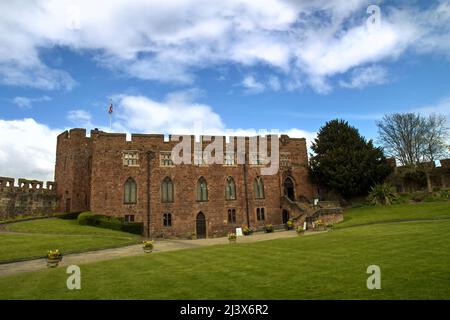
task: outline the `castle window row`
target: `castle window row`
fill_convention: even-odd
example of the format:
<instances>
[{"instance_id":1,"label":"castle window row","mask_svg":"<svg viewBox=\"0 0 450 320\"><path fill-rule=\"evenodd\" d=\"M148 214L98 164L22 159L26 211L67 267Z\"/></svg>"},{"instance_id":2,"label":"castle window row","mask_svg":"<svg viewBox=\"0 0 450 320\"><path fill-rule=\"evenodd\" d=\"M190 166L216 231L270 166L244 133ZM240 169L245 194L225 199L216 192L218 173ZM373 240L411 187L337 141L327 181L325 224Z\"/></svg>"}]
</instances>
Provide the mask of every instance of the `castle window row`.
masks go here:
<instances>
[{"instance_id":1,"label":"castle window row","mask_svg":"<svg viewBox=\"0 0 450 320\"><path fill-rule=\"evenodd\" d=\"M236 224L237 222L236 213L236 209L234 208L230 208L228 209L227 210L227 218L228 224ZM172 227L173 225L172 221L173 219L172 214L167 212L162 214L162 223L164 227ZM262 221L265 220L265 208L263 207L258 207L260 208L256 208L256 217L258 221ZM125 215L125 220L128 221L134 221L134 215ZM130 220L129 217L133 217Z\"/></svg>"},{"instance_id":2,"label":"castle window row","mask_svg":"<svg viewBox=\"0 0 450 320\"><path fill-rule=\"evenodd\" d=\"M123 204L137 204L137 185L134 179L130 177L126 181L124 185L124 191ZM161 203L170 203L174 202L174 185L172 179L165 177L161 184ZM196 196L196 200L200 202L204 202L209 200L208 195L208 187L206 178L202 177L197 181ZM225 200L237 200L236 191L236 187L234 179L231 177L227 177L225 185ZM255 199L264 199L264 186L262 177L257 177L254 181L254 187Z\"/></svg>"},{"instance_id":3,"label":"castle window row","mask_svg":"<svg viewBox=\"0 0 450 320\"><path fill-rule=\"evenodd\" d=\"M139 151L123 151L122 155L123 165L126 166L139 166ZM171 151L160 151L160 167L173 167L174 165L172 159ZM249 161L250 165L259 166L264 165L266 161L265 157L257 153L249 153ZM207 160L204 156L202 151L194 151L194 165L201 166L207 165ZM233 152L226 152L224 155L224 166L232 166L236 164L236 154ZM280 153L280 166L287 167L291 166L290 152Z\"/></svg>"},{"instance_id":4,"label":"castle window row","mask_svg":"<svg viewBox=\"0 0 450 320\"><path fill-rule=\"evenodd\" d=\"M126 166L138 166L139 164L139 152L137 151L124 151L122 154L123 165Z\"/></svg>"}]
</instances>

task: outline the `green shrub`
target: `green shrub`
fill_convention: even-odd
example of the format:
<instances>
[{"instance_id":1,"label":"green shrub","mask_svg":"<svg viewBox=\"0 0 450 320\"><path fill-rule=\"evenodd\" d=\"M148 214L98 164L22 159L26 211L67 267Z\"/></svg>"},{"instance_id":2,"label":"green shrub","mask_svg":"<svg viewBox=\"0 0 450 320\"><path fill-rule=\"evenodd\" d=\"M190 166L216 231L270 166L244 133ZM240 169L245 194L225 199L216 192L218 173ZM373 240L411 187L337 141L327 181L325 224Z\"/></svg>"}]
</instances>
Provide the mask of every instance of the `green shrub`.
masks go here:
<instances>
[{"instance_id":1,"label":"green shrub","mask_svg":"<svg viewBox=\"0 0 450 320\"><path fill-rule=\"evenodd\" d=\"M64 213L56 214L55 216L60 219L69 220L73 220L77 219L81 212L72 212L70 213Z\"/></svg>"},{"instance_id":2,"label":"green shrub","mask_svg":"<svg viewBox=\"0 0 450 320\"><path fill-rule=\"evenodd\" d=\"M81 225L86 225L115 230L127 232L135 234L143 234L143 223L135 222L124 222L123 218L116 217L96 214L92 214L91 212L84 212L78 215L78 223Z\"/></svg>"},{"instance_id":3,"label":"green shrub","mask_svg":"<svg viewBox=\"0 0 450 320\"><path fill-rule=\"evenodd\" d=\"M445 199L446 200L450 199L450 191L446 190L441 190L443 191L440 191L439 195L441 199Z\"/></svg>"},{"instance_id":4,"label":"green shrub","mask_svg":"<svg viewBox=\"0 0 450 320\"><path fill-rule=\"evenodd\" d=\"M140 235L143 234L144 228L144 227L143 223L135 222L129 222L127 223L123 223L122 226L122 231Z\"/></svg>"},{"instance_id":5,"label":"green shrub","mask_svg":"<svg viewBox=\"0 0 450 320\"><path fill-rule=\"evenodd\" d=\"M83 212L78 215L77 220L79 225L88 225L88 219L92 216L91 212L87 211L88 212Z\"/></svg>"},{"instance_id":6,"label":"green shrub","mask_svg":"<svg viewBox=\"0 0 450 320\"><path fill-rule=\"evenodd\" d=\"M370 192L368 197L368 201L372 204L376 205L378 204L385 205L389 205L393 203L396 198L393 187L389 184L388 183L385 183L381 184L377 184L373 186Z\"/></svg>"},{"instance_id":7,"label":"green shrub","mask_svg":"<svg viewBox=\"0 0 450 320\"><path fill-rule=\"evenodd\" d=\"M248 227L249 226L245 226L244 228L243 226L243 234L246 236L251 235L254 231L253 229Z\"/></svg>"},{"instance_id":8,"label":"green shrub","mask_svg":"<svg viewBox=\"0 0 450 320\"><path fill-rule=\"evenodd\" d=\"M422 193L417 193L413 194L413 195L411 199L415 202L422 202L425 198L426 196Z\"/></svg>"}]
</instances>

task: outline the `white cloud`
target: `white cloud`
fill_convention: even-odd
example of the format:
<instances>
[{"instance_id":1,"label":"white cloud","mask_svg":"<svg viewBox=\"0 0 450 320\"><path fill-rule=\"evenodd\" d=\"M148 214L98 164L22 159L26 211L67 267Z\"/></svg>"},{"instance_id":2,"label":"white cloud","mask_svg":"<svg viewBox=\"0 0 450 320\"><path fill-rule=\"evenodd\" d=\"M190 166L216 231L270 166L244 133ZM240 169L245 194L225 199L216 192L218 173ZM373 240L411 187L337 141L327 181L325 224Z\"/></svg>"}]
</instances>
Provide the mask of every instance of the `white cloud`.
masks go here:
<instances>
[{"instance_id":1,"label":"white cloud","mask_svg":"<svg viewBox=\"0 0 450 320\"><path fill-rule=\"evenodd\" d=\"M73 124L90 129L94 127L91 121L93 119L92 118L91 114L87 111L79 109L75 110L72 110L68 112L67 119L73 123Z\"/></svg>"},{"instance_id":2,"label":"white cloud","mask_svg":"<svg viewBox=\"0 0 450 320\"><path fill-rule=\"evenodd\" d=\"M311 1L269 0L252 1L232 0L219 2L206 0L176 0L163 2L139 0L129 1L117 1L103 0L98 1L80 0L73 4L79 8L80 16L76 18L65 1L50 0L31 3L15 2L0 2L2 17L0 21L0 84L23 85L44 89L72 88L76 83L66 71L52 68L40 56L40 50L58 46L92 55L100 65L133 77L155 81L189 83L194 82L196 71L231 63L249 67L260 65L271 68L282 76L288 90L292 90L308 84L321 93L329 92L338 78L350 70L365 67L391 59L396 59L409 50L419 53L437 53L448 57L450 38L450 5L448 1L442 0L421 11L412 9L404 2L398 8L387 5L381 5L382 24L379 30L371 33L365 28L366 8L370 3L366 0ZM80 29L66 28L73 19L79 19Z\"/></svg>"},{"instance_id":3,"label":"white cloud","mask_svg":"<svg viewBox=\"0 0 450 320\"><path fill-rule=\"evenodd\" d=\"M192 101L193 97L192 91L184 91L170 94L162 101L157 101L144 96L136 95L126 95L122 94L114 96L116 108L114 112L115 117L113 127L117 130L125 130L128 132L153 132L180 134L190 134L196 128L200 127L209 132L215 133L224 129L224 125L219 115L214 112L210 106L198 103Z\"/></svg>"},{"instance_id":4,"label":"white cloud","mask_svg":"<svg viewBox=\"0 0 450 320\"><path fill-rule=\"evenodd\" d=\"M247 93L260 93L264 91L265 91L266 87L263 83L257 81L252 75L249 75L245 77L241 83L241 85L245 88Z\"/></svg>"},{"instance_id":5,"label":"white cloud","mask_svg":"<svg viewBox=\"0 0 450 320\"><path fill-rule=\"evenodd\" d=\"M449 120L450 122L450 97L446 97L441 100L437 103L435 104L417 108L413 108L412 112L416 112L424 114L433 114L433 113L445 115Z\"/></svg>"},{"instance_id":6,"label":"white cloud","mask_svg":"<svg viewBox=\"0 0 450 320\"><path fill-rule=\"evenodd\" d=\"M357 68L352 71L350 75L350 79L347 81L341 80L340 85L345 88L356 88L360 89L366 87L370 85L379 85L384 84L388 82L388 74L387 69L379 66L370 66L363 68Z\"/></svg>"},{"instance_id":7,"label":"white cloud","mask_svg":"<svg viewBox=\"0 0 450 320\"><path fill-rule=\"evenodd\" d=\"M49 181L53 181L53 175L55 162L56 137L62 130L56 129L52 129L45 125L37 122L32 119L28 118L19 120L0 120L0 157L0 171L2 176L8 176L17 178L21 177Z\"/></svg>"},{"instance_id":8,"label":"white cloud","mask_svg":"<svg viewBox=\"0 0 450 320\"><path fill-rule=\"evenodd\" d=\"M162 101L157 101L144 96L120 95L116 95L113 100L116 101L116 118L113 124L114 131L122 131L130 133L136 132L153 133L188 134L250 136L260 134L260 129L271 130L274 128L232 128L227 126L218 114L216 114L211 106L197 103L192 100L198 95L196 91L189 90L171 93ZM285 130L279 130L280 134L283 133L287 134L291 137L302 138L307 138L308 143L315 137L316 133L303 130L296 128Z\"/></svg>"},{"instance_id":9,"label":"white cloud","mask_svg":"<svg viewBox=\"0 0 450 320\"><path fill-rule=\"evenodd\" d=\"M11 98L11 102L15 104L21 108L31 108L33 104L33 103L38 102L51 101L52 99L51 97L44 95L44 96L33 98L18 96L12 99Z\"/></svg>"}]
</instances>

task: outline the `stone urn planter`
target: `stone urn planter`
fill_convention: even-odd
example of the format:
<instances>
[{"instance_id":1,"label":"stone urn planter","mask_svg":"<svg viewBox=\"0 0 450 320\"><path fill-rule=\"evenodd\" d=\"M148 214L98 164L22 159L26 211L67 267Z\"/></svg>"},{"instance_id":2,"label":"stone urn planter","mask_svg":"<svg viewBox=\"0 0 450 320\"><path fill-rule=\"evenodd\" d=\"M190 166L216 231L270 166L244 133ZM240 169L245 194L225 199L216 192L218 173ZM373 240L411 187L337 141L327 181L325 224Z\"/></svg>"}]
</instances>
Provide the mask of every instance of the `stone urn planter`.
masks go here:
<instances>
[{"instance_id":1,"label":"stone urn planter","mask_svg":"<svg viewBox=\"0 0 450 320\"><path fill-rule=\"evenodd\" d=\"M296 231L299 236L304 234L305 232L304 228L302 226L298 226L296 229Z\"/></svg>"},{"instance_id":2,"label":"stone urn planter","mask_svg":"<svg viewBox=\"0 0 450 320\"><path fill-rule=\"evenodd\" d=\"M292 230L294 227L294 222L292 220L288 220L285 225L286 230Z\"/></svg>"},{"instance_id":3,"label":"stone urn planter","mask_svg":"<svg viewBox=\"0 0 450 320\"><path fill-rule=\"evenodd\" d=\"M143 249L145 253L150 253L152 252L154 247L153 242L154 241L143 241Z\"/></svg>"},{"instance_id":4,"label":"stone urn planter","mask_svg":"<svg viewBox=\"0 0 450 320\"><path fill-rule=\"evenodd\" d=\"M62 259L62 254L57 250L51 251L53 250L49 250L47 254L47 267L50 268L56 268L59 264Z\"/></svg>"}]
</instances>

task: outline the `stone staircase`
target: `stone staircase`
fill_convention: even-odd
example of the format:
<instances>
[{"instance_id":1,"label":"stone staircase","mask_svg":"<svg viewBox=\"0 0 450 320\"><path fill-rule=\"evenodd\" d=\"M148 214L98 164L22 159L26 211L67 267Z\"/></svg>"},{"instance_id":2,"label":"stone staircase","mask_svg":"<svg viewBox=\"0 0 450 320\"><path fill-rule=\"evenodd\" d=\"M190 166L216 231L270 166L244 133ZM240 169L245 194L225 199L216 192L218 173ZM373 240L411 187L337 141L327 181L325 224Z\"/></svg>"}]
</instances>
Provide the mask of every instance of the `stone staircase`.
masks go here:
<instances>
[{"instance_id":1,"label":"stone staircase","mask_svg":"<svg viewBox=\"0 0 450 320\"><path fill-rule=\"evenodd\" d=\"M283 196L281 200L282 208L288 210L291 216L291 219L294 223L295 228L300 225L302 225L306 220L307 224L309 228L314 220L322 219L326 222L336 222L342 220L342 209L338 202L330 201L319 201L316 205L309 203L305 201L294 201L290 199L286 196Z\"/></svg>"}]
</instances>

